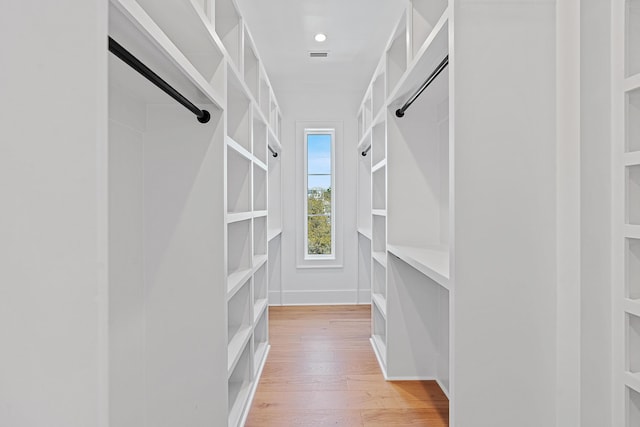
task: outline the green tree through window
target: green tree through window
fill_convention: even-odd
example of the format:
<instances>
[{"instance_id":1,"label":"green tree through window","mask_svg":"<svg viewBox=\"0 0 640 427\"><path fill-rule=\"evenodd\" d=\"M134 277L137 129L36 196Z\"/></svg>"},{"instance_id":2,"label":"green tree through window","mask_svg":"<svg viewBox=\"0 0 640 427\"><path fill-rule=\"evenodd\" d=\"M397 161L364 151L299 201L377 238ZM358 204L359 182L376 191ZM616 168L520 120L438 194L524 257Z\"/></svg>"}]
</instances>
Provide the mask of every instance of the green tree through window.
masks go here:
<instances>
[{"instance_id":1,"label":"green tree through window","mask_svg":"<svg viewBox=\"0 0 640 427\"><path fill-rule=\"evenodd\" d=\"M331 187L332 183L332 135L325 133L307 133L307 251L307 255L332 255L332 241L333 237L332 228L332 222L333 208Z\"/></svg>"}]
</instances>

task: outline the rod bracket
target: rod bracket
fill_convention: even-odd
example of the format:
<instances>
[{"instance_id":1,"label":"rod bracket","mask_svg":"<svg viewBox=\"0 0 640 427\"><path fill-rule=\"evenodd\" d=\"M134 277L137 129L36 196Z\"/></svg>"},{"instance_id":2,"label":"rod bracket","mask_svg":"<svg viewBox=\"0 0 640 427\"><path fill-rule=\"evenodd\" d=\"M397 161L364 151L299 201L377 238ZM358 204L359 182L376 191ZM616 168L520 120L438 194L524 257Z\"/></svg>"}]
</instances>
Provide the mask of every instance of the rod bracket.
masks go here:
<instances>
[{"instance_id":1,"label":"rod bracket","mask_svg":"<svg viewBox=\"0 0 640 427\"><path fill-rule=\"evenodd\" d=\"M198 116L197 119L200 123L207 123L209 122L211 117L209 112L206 110L202 110L202 112L201 116Z\"/></svg>"}]
</instances>

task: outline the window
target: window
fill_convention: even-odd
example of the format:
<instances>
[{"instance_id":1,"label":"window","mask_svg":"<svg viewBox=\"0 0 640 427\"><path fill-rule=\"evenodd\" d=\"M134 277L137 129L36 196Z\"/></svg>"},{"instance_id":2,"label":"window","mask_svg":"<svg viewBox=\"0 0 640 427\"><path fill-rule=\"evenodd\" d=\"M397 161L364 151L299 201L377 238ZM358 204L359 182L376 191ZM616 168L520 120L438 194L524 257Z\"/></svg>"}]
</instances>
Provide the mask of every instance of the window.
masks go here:
<instances>
[{"instance_id":1,"label":"window","mask_svg":"<svg viewBox=\"0 0 640 427\"><path fill-rule=\"evenodd\" d=\"M334 129L305 129L305 187L306 191L305 208L305 259L326 258L335 258L335 211L334 142L335 133Z\"/></svg>"}]
</instances>

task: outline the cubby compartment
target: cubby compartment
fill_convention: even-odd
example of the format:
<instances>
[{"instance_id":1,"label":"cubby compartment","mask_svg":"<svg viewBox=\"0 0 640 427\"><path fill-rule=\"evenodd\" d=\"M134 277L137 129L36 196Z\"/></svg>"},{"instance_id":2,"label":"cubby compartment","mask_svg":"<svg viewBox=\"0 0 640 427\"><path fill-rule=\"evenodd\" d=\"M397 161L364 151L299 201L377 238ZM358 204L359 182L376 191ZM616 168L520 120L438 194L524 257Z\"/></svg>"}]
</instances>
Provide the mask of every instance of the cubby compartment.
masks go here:
<instances>
[{"instance_id":1,"label":"cubby compartment","mask_svg":"<svg viewBox=\"0 0 640 427\"><path fill-rule=\"evenodd\" d=\"M260 109L266 120L270 119L269 118L269 108L270 102L271 88L266 77L263 73L261 73L259 103Z\"/></svg>"},{"instance_id":2,"label":"cubby compartment","mask_svg":"<svg viewBox=\"0 0 640 427\"><path fill-rule=\"evenodd\" d=\"M265 123L259 118L258 114L254 114L253 121L253 153L256 158L265 165L267 165L267 127Z\"/></svg>"},{"instance_id":3,"label":"cubby compartment","mask_svg":"<svg viewBox=\"0 0 640 427\"><path fill-rule=\"evenodd\" d=\"M270 231L282 229L282 211L281 188L282 184L281 175L281 156L275 157L269 154L268 159L268 230Z\"/></svg>"},{"instance_id":4,"label":"cubby compartment","mask_svg":"<svg viewBox=\"0 0 640 427\"><path fill-rule=\"evenodd\" d=\"M392 40L388 49L386 52L387 76L387 93L392 94L403 74L407 68L407 37L406 14L403 15L395 32L394 32Z\"/></svg>"},{"instance_id":5,"label":"cubby compartment","mask_svg":"<svg viewBox=\"0 0 640 427\"><path fill-rule=\"evenodd\" d=\"M253 222L254 230L254 256L257 257L266 255L267 251L267 217L265 216L254 218Z\"/></svg>"},{"instance_id":6,"label":"cubby compartment","mask_svg":"<svg viewBox=\"0 0 640 427\"><path fill-rule=\"evenodd\" d=\"M267 172L260 166L254 163L253 168L253 179L254 183L253 190L253 211L267 211Z\"/></svg>"},{"instance_id":7,"label":"cubby compartment","mask_svg":"<svg viewBox=\"0 0 640 427\"><path fill-rule=\"evenodd\" d=\"M626 283L626 298L634 300L640 300L640 239L630 238L625 239L626 261L626 275L625 279Z\"/></svg>"},{"instance_id":8,"label":"cubby compartment","mask_svg":"<svg viewBox=\"0 0 640 427\"><path fill-rule=\"evenodd\" d=\"M386 97L386 92L385 88L386 82L384 70L381 70L374 80L372 84L372 117L375 118L385 105Z\"/></svg>"},{"instance_id":9,"label":"cubby compartment","mask_svg":"<svg viewBox=\"0 0 640 427\"><path fill-rule=\"evenodd\" d=\"M386 299L386 270L383 266L376 262L374 262L372 268L372 293L375 295L380 295L384 299Z\"/></svg>"},{"instance_id":10,"label":"cubby compartment","mask_svg":"<svg viewBox=\"0 0 640 427\"><path fill-rule=\"evenodd\" d=\"M359 296L358 303L368 303L370 300L370 294L372 287L372 269L371 246L371 238L358 233L358 289L362 297Z\"/></svg>"},{"instance_id":11,"label":"cubby compartment","mask_svg":"<svg viewBox=\"0 0 640 427\"><path fill-rule=\"evenodd\" d=\"M361 106L360 110L359 110L357 118L358 122L357 127L358 125L358 141L359 141L363 138L365 129L364 128L364 108Z\"/></svg>"},{"instance_id":12,"label":"cubby compartment","mask_svg":"<svg viewBox=\"0 0 640 427\"><path fill-rule=\"evenodd\" d=\"M227 260L228 280L228 291L232 292L234 289L245 276L250 273L252 265L251 230L252 221L249 219L228 224L227 246L228 248Z\"/></svg>"},{"instance_id":13,"label":"cubby compartment","mask_svg":"<svg viewBox=\"0 0 640 427\"><path fill-rule=\"evenodd\" d=\"M386 167L383 166L379 168L372 173L372 210L386 210Z\"/></svg>"},{"instance_id":14,"label":"cubby compartment","mask_svg":"<svg viewBox=\"0 0 640 427\"><path fill-rule=\"evenodd\" d=\"M634 427L640 425L640 394L636 391L629 387L626 387L626 404L627 420L626 427Z\"/></svg>"},{"instance_id":15,"label":"cubby compartment","mask_svg":"<svg viewBox=\"0 0 640 427\"><path fill-rule=\"evenodd\" d=\"M369 151L369 154L365 156L359 155L358 168L358 186L357 225L359 229L370 237L371 231L371 210L372 206L371 201L371 190L372 186L371 179L371 155ZM365 143L363 149L369 144Z\"/></svg>"},{"instance_id":16,"label":"cubby compartment","mask_svg":"<svg viewBox=\"0 0 640 427\"><path fill-rule=\"evenodd\" d=\"M276 136L278 135L277 131L278 111L277 105L273 96L272 96L270 100L269 115L270 126Z\"/></svg>"},{"instance_id":17,"label":"cubby compartment","mask_svg":"<svg viewBox=\"0 0 640 427\"><path fill-rule=\"evenodd\" d=\"M241 350L248 340L250 336L253 323L253 304L252 306L250 287L251 280L249 278L229 300L227 313L228 317L227 330L228 328L228 364L229 370L232 370L240 355Z\"/></svg>"},{"instance_id":18,"label":"cubby compartment","mask_svg":"<svg viewBox=\"0 0 640 427\"><path fill-rule=\"evenodd\" d=\"M385 366L387 358L387 330L385 317L381 313L376 304L372 304L371 308L372 312L372 338L377 351L377 356L381 359L381 363Z\"/></svg>"},{"instance_id":19,"label":"cubby compartment","mask_svg":"<svg viewBox=\"0 0 640 427\"><path fill-rule=\"evenodd\" d=\"M373 127L372 132L372 166L374 166L386 158L386 122L382 121Z\"/></svg>"},{"instance_id":20,"label":"cubby compartment","mask_svg":"<svg viewBox=\"0 0 640 427\"><path fill-rule=\"evenodd\" d=\"M626 94L626 133L625 137L626 141L626 151L629 152L640 151L640 89L636 89Z\"/></svg>"},{"instance_id":21,"label":"cubby compartment","mask_svg":"<svg viewBox=\"0 0 640 427\"><path fill-rule=\"evenodd\" d=\"M235 368L232 372L228 380L228 423L229 427L237 427L239 424L250 394L253 376L252 361L252 356L251 345L246 345Z\"/></svg>"},{"instance_id":22,"label":"cubby compartment","mask_svg":"<svg viewBox=\"0 0 640 427\"><path fill-rule=\"evenodd\" d=\"M626 62L625 67L627 76L631 76L640 73L640 0L626 0L626 23L625 52Z\"/></svg>"},{"instance_id":23,"label":"cubby compartment","mask_svg":"<svg viewBox=\"0 0 640 427\"><path fill-rule=\"evenodd\" d=\"M251 211L251 161L247 158L231 147L227 147L227 211L230 213L239 213Z\"/></svg>"},{"instance_id":24,"label":"cubby compartment","mask_svg":"<svg viewBox=\"0 0 640 427\"><path fill-rule=\"evenodd\" d=\"M255 327L254 334L254 368L257 374L266 352L268 344L268 309L265 309L262 313Z\"/></svg>"},{"instance_id":25,"label":"cubby compartment","mask_svg":"<svg viewBox=\"0 0 640 427\"><path fill-rule=\"evenodd\" d=\"M374 215L372 217L372 248L373 252L380 253L386 253L386 219L384 216Z\"/></svg>"},{"instance_id":26,"label":"cubby compartment","mask_svg":"<svg viewBox=\"0 0 640 427\"><path fill-rule=\"evenodd\" d=\"M244 62L243 64L244 80L251 94L256 101L257 102L259 98L259 81L260 77L259 72L260 71L258 57L255 51L255 49L248 31L245 28L244 43Z\"/></svg>"},{"instance_id":27,"label":"cubby compartment","mask_svg":"<svg viewBox=\"0 0 640 427\"><path fill-rule=\"evenodd\" d=\"M640 225L640 165L626 167L626 218L628 224L636 225Z\"/></svg>"},{"instance_id":28,"label":"cubby compartment","mask_svg":"<svg viewBox=\"0 0 640 427\"><path fill-rule=\"evenodd\" d=\"M227 103L227 134L233 141L249 152L252 150L251 145L251 104L240 83L230 74L228 82Z\"/></svg>"},{"instance_id":29,"label":"cubby compartment","mask_svg":"<svg viewBox=\"0 0 640 427\"><path fill-rule=\"evenodd\" d=\"M448 97L449 85L448 73L446 69L440 74L406 112L403 118L396 117L393 108L389 109L387 115L388 138L387 143L387 218L389 244L427 249L440 249L448 254L449 240L449 101Z\"/></svg>"},{"instance_id":30,"label":"cubby compartment","mask_svg":"<svg viewBox=\"0 0 640 427\"><path fill-rule=\"evenodd\" d=\"M267 279L268 281L267 270L268 265L269 264L265 263L255 272L253 281L254 285L254 315L253 319L256 321L265 307L267 303L268 295L268 286Z\"/></svg>"},{"instance_id":31,"label":"cubby compartment","mask_svg":"<svg viewBox=\"0 0 640 427\"><path fill-rule=\"evenodd\" d=\"M215 0L215 31L222 42L233 64L239 70L240 61L241 40L242 34L241 19L239 14L235 7L233 0Z\"/></svg>"},{"instance_id":32,"label":"cubby compartment","mask_svg":"<svg viewBox=\"0 0 640 427\"><path fill-rule=\"evenodd\" d=\"M626 314L627 322L627 364L628 362L627 370L634 374L640 373L640 317L629 313Z\"/></svg>"},{"instance_id":33,"label":"cubby compartment","mask_svg":"<svg viewBox=\"0 0 640 427\"><path fill-rule=\"evenodd\" d=\"M412 38L412 51L414 57L422 47L428 37L446 9L448 4L448 0L412 0L411 34Z\"/></svg>"},{"instance_id":34,"label":"cubby compartment","mask_svg":"<svg viewBox=\"0 0 640 427\"><path fill-rule=\"evenodd\" d=\"M371 91L370 89L363 105L363 115L365 133L372 123L373 117L372 104Z\"/></svg>"},{"instance_id":35,"label":"cubby compartment","mask_svg":"<svg viewBox=\"0 0 640 427\"><path fill-rule=\"evenodd\" d=\"M281 259L281 235L278 235L269 241L268 246L269 246L268 257L268 281L269 303L272 304L281 304L281 294L282 290L281 286L282 284L281 280L282 276Z\"/></svg>"}]
</instances>

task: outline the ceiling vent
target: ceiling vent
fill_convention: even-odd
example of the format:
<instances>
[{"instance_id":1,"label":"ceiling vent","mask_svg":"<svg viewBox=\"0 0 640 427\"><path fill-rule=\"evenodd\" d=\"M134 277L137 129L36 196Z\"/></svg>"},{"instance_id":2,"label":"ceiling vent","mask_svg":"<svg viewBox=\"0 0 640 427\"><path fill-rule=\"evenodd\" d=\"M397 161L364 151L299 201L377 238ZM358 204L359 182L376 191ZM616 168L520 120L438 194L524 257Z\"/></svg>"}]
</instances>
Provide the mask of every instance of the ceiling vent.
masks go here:
<instances>
[{"instance_id":1,"label":"ceiling vent","mask_svg":"<svg viewBox=\"0 0 640 427\"><path fill-rule=\"evenodd\" d=\"M309 56L312 58L324 58L328 57L328 52L309 52Z\"/></svg>"}]
</instances>

